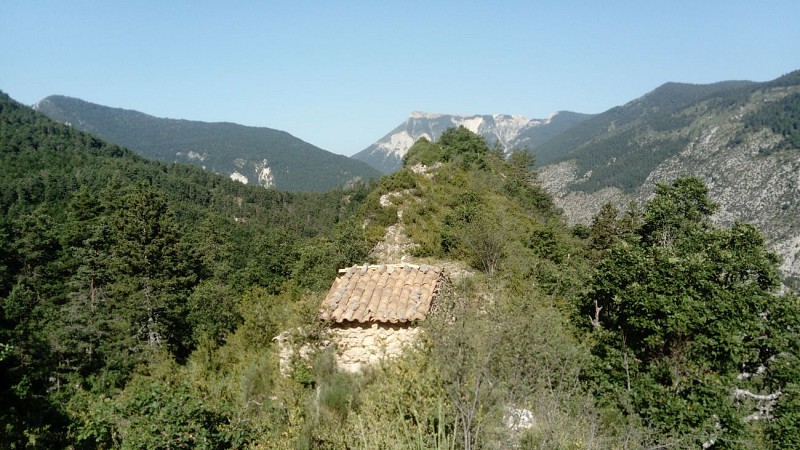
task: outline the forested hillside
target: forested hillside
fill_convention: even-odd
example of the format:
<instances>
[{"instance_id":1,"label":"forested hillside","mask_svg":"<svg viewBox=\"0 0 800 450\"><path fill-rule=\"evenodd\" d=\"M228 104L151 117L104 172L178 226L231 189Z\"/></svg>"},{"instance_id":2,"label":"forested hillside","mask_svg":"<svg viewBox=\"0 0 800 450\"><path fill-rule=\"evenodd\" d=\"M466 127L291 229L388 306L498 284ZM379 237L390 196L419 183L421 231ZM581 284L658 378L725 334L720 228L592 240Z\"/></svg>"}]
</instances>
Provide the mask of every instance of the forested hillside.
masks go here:
<instances>
[{"instance_id":1,"label":"forested hillside","mask_svg":"<svg viewBox=\"0 0 800 450\"><path fill-rule=\"evenodd\" d=\"M546 164L575 158L581 173L592 170L592 176L579 185L581 190L594 191L607 186L615 186L628 190L638 187L658 163L676 154L686 146L690 137L689 131L684 129L691 125L697 115L707 111L685 111L691 106L708 99L714 99L721 104L738 101L749 92L755 89L757 83L742 81L731 81L704 85L696 85L677 83L666 83L644 96L622 106L618 106L578 124L536 148L537 163Z\"/></svg>"},{"instance_id":2,"label":"forested hillside","mask_svg":"<svg viewBox=\"0 0 800 450\"><path fill-rule=\"evenodd\" d=\"M0 102L0 264L2 270L0 340L2 346L1 441L14 448L29 441L39 447L56 448L72 443L101 443L113 436L94 436L76 428L89 408L136 380L139 366L157 361L184 361L201 344L213 346L224 341L241 323L249 308L271 308L271 321L309 290L324 287L340 265L362 261L368 248L351 218L367 192L365 187L314 194L297 194L247 186L193 167L145 160L125 149L53 121L3 95ZM198 420L223 420L223 412L211 411L190 399L183 414L197 414Z\"/></svg>"},{"instance_id":3,"label":"forested hillside","mask_svg":"<svg viewBox=\"0 0 800 450\"><path fill-rule=\"evenodd\" d=\"M124 149L52 121L4 96L0 105L0 237L0 313L0 440L8 448L420 448L792 448L800 445L799 305L797 296L778 295L777 260L754 227L738 222L724 229L709 219L717 208L700 179L681 178L659 186L653 199L622 213L608 205L588 225L568 226L540 183L529 152L503 153L463 127L449 129L436 141L419 140L408 152L402 169L374 184L316 194L292 194L245 186L195 168L147 161ZM314 314L339 267L370 262L370 249L400 224L413 242L408 259L455 269L430 318L419 324L424 334L414 349L359 374L337 372L325 325ZM276 337L287 329L314 349L285 377L279 373Z\"/></svg>"},{"instance_id":4,"label":"forested hillside","mask_svg":"<svg viewBox=\"0 0 800 450\"><path fill-rule=\"evenodd\" d=\"M146 157L168 162L179 162L196 166L247 183L293 191L322 191L344 186L351 183L379 177L380 173L364 163L320 149L283 131L260 127L249 127L231 123L211 123L195 121L158 118L140 112L104 106L64 96L50 96L37 103L36 109L53 119L69 124L80 130L89 132L106 140L131 149Z\"/></svg>"}]
</instances>

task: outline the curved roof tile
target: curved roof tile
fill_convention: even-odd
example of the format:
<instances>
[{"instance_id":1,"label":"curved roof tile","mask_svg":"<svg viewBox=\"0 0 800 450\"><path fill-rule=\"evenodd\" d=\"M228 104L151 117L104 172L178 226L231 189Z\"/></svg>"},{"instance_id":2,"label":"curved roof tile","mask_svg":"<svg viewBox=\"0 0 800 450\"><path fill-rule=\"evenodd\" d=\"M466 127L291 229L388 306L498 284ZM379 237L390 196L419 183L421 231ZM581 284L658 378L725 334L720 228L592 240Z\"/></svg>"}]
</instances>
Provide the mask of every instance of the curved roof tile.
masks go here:
<instances>
[{"instance_id":1,"label":"curved roof tile","mask_svg":"<svg viewBox=\"0 0 800 450\"><path fill-rule=\"evenodd\" d=\"M433 301L444 278L444 272L442 268L424 265L400 264L389 265L357 266L339 270L339 274L319 309L319 319L324 321L365 323L366 322L397 323L424 320L429 312Z\"/></svg>"}]
</instances>

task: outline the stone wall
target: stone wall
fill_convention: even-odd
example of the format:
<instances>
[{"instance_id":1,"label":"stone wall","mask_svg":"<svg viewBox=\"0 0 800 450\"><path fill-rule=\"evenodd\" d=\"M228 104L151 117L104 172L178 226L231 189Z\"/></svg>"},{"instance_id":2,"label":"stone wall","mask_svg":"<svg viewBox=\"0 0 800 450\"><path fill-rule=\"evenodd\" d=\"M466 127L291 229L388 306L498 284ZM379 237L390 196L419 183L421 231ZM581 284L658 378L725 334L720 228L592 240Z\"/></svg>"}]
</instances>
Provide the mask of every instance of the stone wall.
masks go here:
<instances>
[{"instance_id":1,"label":"stone wall","mask_svg":"<svg viewBox=\"0 0 800 450\"><path fill-rule=\"evenodd\" d=\"M382 324L372 323L374 324L356 324L334 327L330 329L331 341L335 344L337 366L342 370L350 372L358 372L368 365L376 363L383 359L399 356L405 347L413 343L420 331L417 327L408 325Z\"/></svg>"},{"instance_id":2,"label":"stone wall","mask_svg":"<svg viewBox=\"0 0 800 450\"><path fill-rule=\"evenodd\" d=\"M335 357L338 369L349 372L359 372L369 365L377 363L383 359L399 356L405 348L413 343L420 331L416 326L389 324L366 323L364 324L336 325L328 329L328 338L316 344L307 343L303 328L285 331L275 338L278 343L279 351L280 371L283 376L289 376L293 369L292 363L296 356L301 361L309 362L311 354L315 351L323 349L333 345L335 349Z\"/></svg>"}]
</instances>

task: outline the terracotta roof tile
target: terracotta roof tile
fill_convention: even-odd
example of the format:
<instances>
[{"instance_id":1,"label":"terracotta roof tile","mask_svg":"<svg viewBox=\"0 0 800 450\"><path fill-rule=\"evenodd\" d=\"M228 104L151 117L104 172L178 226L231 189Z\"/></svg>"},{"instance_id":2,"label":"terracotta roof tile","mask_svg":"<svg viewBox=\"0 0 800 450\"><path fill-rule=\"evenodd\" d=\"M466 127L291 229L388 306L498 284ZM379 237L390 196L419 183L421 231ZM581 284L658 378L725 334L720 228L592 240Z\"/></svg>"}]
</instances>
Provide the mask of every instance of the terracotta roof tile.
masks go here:
<instances>
[{"instance_id":1,"label":"terracotta roof tile","mask_svg":"<svg viewBox=\"0 0 800 450\"><path fill-rule=\"evenodd\" d=\"M408 264L394 264L390 265L358 266L340 270L340 275L333 283L331 289L320 307L319 318L324 321L344 322L349 321L362 323L367 322L389 322L393 323L424 320L429 312L440 283L444 278L443 268L424 265L420 266Z\"/></svg>"}]
</instances>

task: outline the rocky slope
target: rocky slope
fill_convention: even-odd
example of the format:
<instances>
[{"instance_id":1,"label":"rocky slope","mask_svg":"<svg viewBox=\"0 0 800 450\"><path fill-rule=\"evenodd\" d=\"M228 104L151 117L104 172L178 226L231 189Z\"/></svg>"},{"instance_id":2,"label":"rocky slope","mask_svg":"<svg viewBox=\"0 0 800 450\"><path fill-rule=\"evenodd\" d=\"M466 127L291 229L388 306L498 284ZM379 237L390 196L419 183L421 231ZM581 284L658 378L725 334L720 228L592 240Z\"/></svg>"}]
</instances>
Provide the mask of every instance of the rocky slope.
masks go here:
<instances>
[{"instance_id":1,"label":"rocky slope","mask_svg":"<svg viewBox=\"0 0 800 450\"><path fill-rule=\"evenodd\" d=\"M504 149L509 150L526 146L532 149L549 138L590 117L589 115L570 112L558 112L545 119L528 119L522 116L497 114L493 115L474 115L470 116L413 112L407 120L375 143L352 157L363 161L385 173L394 172L402 166L402 159L415 141L423 137L431 141L436 140L448 128L463 126L471 131L484 137L490 144L499 143Z\"/></svg>"},{"instance_id":2,"label":"rocky slope","mask_svg":"<svg viewBox=\"0 0 800 450\"><path fill-rule=\"evenodd\" d=\"M588 134L551 163L540 168L540 180L553 194L570 222L587 224L603 204L610 202L624 209L631 201L644 202L651 196L657 183L670 181L680 176L692 175L702 178L709 185L711 197L721 206L715 218L720 225L728 225L736 220L753 223L763 231L771 247L784 258L781 269L788 286L797 289L800 278L800 150L789 143L791 136L774 132L769 126L752 126L752 118L767 105L784 104L800 93L796 72L769 83L734 84L732 89L709 89L716 92L680 104L658 119L673 118L675 127L653 127L653 108L641 108L642 103L650 101L647 96L603 114L607 116L631 115L627 124L619 121L592 135ZM775 118L774 123L796 119L796 114L787 107L779 109L790 114ZM658 154L658 145L676 150ZM618 148L599 145L605 141L618 143ZM625 136L627 144L620 144L619 134ZM619 180L638 180L627 185ZM579 135L573 128L568 134ZM626 174L633 167L639 171Z\"/></svg>"}]
</instances>

